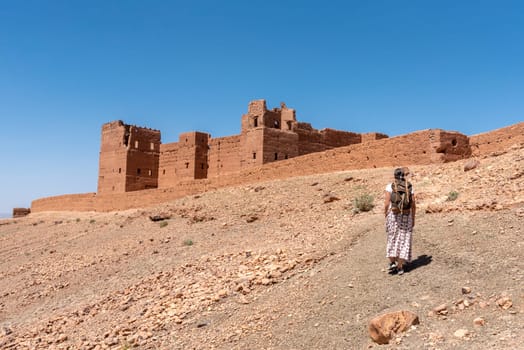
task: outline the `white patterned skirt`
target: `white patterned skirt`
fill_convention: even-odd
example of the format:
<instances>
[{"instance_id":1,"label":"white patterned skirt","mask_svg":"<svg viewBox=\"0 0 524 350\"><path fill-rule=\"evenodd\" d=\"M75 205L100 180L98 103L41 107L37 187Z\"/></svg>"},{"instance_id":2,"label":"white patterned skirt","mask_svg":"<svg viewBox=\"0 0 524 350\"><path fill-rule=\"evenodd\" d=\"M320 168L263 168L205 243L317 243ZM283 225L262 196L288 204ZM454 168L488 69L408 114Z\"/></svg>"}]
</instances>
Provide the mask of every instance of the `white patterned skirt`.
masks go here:
<instances>
[{"instance_id":1,"label":"white patterned skirt","mask_svg":"<svg viewBox=\"0 0 524 350\"><path fill-rule=\"evenodd\" d=\"M412 247L413 217L411 213L407 214L394 213L390 210L386 218L387 245L386 250L386 257L399 258L409 262L411 261Z\"/></svg>"}]
</instances>

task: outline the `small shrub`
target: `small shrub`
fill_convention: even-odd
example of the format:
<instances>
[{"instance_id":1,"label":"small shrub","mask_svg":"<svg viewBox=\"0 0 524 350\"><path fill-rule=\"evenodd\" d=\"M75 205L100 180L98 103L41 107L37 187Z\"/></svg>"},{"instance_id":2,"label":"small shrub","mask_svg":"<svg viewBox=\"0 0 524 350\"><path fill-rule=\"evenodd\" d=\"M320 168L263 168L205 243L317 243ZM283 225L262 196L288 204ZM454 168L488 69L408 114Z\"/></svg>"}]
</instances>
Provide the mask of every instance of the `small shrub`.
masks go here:
<instances>
[{"instance_id":1,"label":"small shrub","mask_svg":"<svg viewBox=\"0 0 524 350\"><path fill-rule=\"evenodd\" d=\"M457 199L459 194L457 191L452 191L448 193L447 197L447 201L453 201Z\"/></svg>"},{"instance_id":2,"label":"small shrub","mask_svg":"<svg viewBox=\"0 0 524 350\"><path fill-rule=\"evenodd\" d=\"M161 221L159 225L160 227L161 228L165 227L169 224L168 223L167 221Z\"/></svg>"},{"instance_id":3,"label":"small shrub","mask_svg":"<svg viewBox=\"0 0 524 350\"><path fill-rule=\"evenodd\" d=\"M93 224L97 221L95 219L91 219L89 222L91 224Z\"/></svg>"},{"instance_id":4,"label":"small shrub","mask_svg":"<svg viewBox=\"0 0 524 350\"><path fill-rule=\"evenodd\" d=\"M186 246L191 246L195 243L190 239L185 239L187 240L184 240L183 244Z\"/></svg>"},{"instance_id":5,"label":"small shrub","mask_svg":"<svg viewBox=\"0 0 524 350\"><path fill-rule=\"evenodd\" d=\"M80 218L76 218L76 221L77 223L81 221L81 219Z\"/></svg>"},{"instance_id":6,"label":"small shrub","mask_svg":"<svg viewBox=\"0 0 524 350\"><path fill-rule=\"evenodd\" d=\"M366 212L372 210L374 207L374 197L368 193L364 193L353 199L353 211L356 213L362 212Z\"/></svg>"}]
</instances>

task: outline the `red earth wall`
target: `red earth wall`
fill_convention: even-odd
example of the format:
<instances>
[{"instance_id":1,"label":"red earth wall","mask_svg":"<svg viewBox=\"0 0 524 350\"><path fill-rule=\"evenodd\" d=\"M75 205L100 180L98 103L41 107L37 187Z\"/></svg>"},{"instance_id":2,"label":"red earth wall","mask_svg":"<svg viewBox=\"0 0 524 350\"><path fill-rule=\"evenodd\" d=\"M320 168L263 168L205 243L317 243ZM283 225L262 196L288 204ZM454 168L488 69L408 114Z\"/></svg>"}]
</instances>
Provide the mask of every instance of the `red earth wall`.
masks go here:
<instances>
[{"instance_id":1,"label":"red earth wall","mask_svg":"<svg viewBox=\"0 0 524 350\"><path fill-rule=\"evenodd\" d=\"M495 152L499 152L510 148L514 145L520 145L524 144L524 122L522 122L514 125L489 132L476 135L470 137L470 143L473 156L485 156Z\"/></svg>"},{"instance_id":2,"label":"red earth wall","mask_svg":"<svg viewBox=\"0 0 524 350\"><path fill-rule=\"evenodd\" d=\"M155 189L122 193L97 195L93 193L45 198L33 201L31 212L52 211L112 211L143 207L164 202L185 196L223 187L254 183L263 181L329 172L355 169L439 163L470 157L468 138L462 134L434 129L417 132L410 134L342 147L267 164L232 173L225 176L211 177L207 179L180 181L169 188Z\"/></svg>"}]
</instances>

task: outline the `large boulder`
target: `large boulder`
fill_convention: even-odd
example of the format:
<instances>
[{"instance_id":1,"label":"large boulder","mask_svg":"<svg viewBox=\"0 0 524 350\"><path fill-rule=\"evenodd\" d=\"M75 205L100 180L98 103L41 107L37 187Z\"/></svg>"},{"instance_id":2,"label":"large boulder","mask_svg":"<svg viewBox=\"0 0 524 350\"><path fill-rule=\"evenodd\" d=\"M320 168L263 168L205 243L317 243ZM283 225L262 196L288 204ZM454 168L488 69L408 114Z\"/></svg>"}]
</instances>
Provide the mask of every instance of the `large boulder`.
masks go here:
<instances>
[{"instance_id":1,"label":"large boulder","mask_svg":"<svg viewBox=\"0 0 524 350\"><path fill-rule=\"evenodd\" d=\"M369 334L373 341L379 344L388 344L394 335L398 333L403 332L413 325L419 324L419 319L417 315L410 311L399 311L397 312L393 312L378 316L371 320L368 327Z\"/></svg>"}]
</instances>

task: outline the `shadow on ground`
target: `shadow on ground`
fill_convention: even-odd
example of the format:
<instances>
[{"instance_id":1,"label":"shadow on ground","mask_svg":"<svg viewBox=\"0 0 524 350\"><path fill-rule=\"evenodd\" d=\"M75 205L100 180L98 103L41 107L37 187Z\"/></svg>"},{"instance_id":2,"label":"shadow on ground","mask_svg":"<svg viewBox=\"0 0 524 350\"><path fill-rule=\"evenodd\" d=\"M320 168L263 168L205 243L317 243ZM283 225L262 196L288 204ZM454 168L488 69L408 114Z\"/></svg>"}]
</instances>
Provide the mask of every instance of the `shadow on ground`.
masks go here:
<instances>
[{"instance_id":1,"label":"shadow on ground","mask_svg":"<svg viewBox=\"0 0 524 350\"><path fill-rule=\"evenodd\" d=\"M409 272L423 266L430 264L432 261L432 256L429 256L424 254L419 256L414 260L413 259L410 263L406 263L404 266L404 272ZM391 275L397 274L397 269L393 269L388 272Z\"/></svg>"},{"instance_id":2,"label":"shadow on ground","mask_svg":"<svg viewBox=\"0 0 524 350\"><path fill-rule=\"evenodd\" d=\"M405 272L409 272L423 266L425 266L431 263L432 261L432 256L430 256L423 254L424 255L420 255L414 260L413 260L408 264L404 267Z\"/></svg>"}]
</instances>

